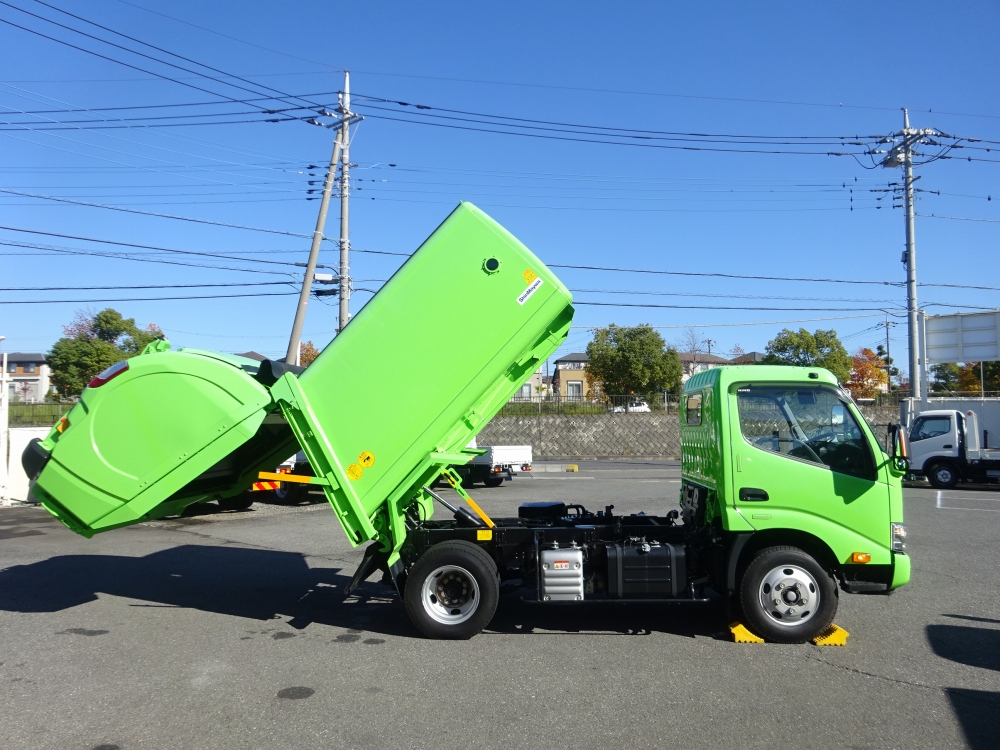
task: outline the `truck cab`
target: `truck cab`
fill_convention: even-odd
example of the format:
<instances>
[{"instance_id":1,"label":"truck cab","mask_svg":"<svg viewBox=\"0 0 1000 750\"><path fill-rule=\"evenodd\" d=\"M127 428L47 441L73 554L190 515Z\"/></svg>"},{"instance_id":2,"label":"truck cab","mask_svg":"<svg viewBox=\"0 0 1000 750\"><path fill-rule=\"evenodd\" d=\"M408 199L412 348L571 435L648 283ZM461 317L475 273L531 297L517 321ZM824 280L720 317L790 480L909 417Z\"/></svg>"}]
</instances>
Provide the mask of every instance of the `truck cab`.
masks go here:
<instances>
[{"instance_id":1,"label":"truck cab","mask_svg":"<svg viewBox=\"0 0 1000 750\"><path fill-rule=\"evenodd\" d=\"M986 483L996 483L1000 478L1000 450L989 448L989 430L979 430L979 415L974 410L924 410L913 419L909 432L909 439L911 446L911 470L913 474L925 476L931 485L939 489L949 489L961 482Z\"/></svg>"},{"instance_id":2,"label":"truck cab","mask_svg":"<svg viewBox=\"0 0 1000 750\"><path fill-rule=\"evenodd\" d=\"M904 548L902 487L903 463L885 452L867 422L832 373L823 369L773 366L736 366L711 369L687 380L682 400L682 485L685 524L701 525L722 540L729 587L735 592L749 625L769 638L802 625L804 618L825 617L824 608L836 595L835 579L847 592L887 591L907 583L911 569ZM771 595L778 588L800 592L788 598Z\"/></svg>"}]
</instances>

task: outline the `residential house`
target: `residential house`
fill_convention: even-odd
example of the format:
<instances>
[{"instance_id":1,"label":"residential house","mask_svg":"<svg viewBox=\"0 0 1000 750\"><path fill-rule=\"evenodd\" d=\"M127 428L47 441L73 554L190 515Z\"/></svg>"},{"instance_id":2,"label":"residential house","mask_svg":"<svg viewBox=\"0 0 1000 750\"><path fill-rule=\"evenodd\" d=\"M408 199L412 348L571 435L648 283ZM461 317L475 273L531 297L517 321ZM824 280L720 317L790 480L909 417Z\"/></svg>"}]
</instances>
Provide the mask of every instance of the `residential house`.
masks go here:
<instances>
[{"instance_id":1,"label":"residential house","mask_svg":"<svg viewBox=\"0 0 1000 750\"><path fill-rule=\"evenodd\" d=\"M764 353L755 351L751 351L743 354L731 360L732 365L759 364L768 356Z\"/></svg>"},{"instance_id":2,"label":"residential house","mask_svg":"<svg viewBox=\"0 0 1000 750\"><path fill-rule=\"evenodd\" d=\"M585 369L590 357L585 353L571 353L554 361L555 370L552 386L553 392L558 394L560 399L572 401L586 399L588 390L588 377Z\"/></svg>"},{"instance_id":3,"label":"residential house","mask_svg":"<svg viewBox=\"0 0 1000 750\"><path fill-rule=\"evenodd\" d=\"M6 379L10 401L19 401L27 403L43 402L47 394L53 391L50 381L50 370L45 361L44 355L39 353L29 353L13 352L7 354L7 364Z\"/></svg>"},{"instance_id":4,"label":"residential house","mask_svg":"<svg viewBox=\"0 0 1000 750\"><path fill-rule=\"evenodd\" d=\"M732 364L730 360L715 355L699 352L677 352L682 366L682 383L686 382L692 375L717 367Z\"/></svg>"},{"instance_id":5,"label":"residential house","mask_svg":"<svg viewBox=\"0 0 1000 750\"><path fill-rule=\"evenodd\" d=\"M547 389L542 389L545 384L545 379L540 368L531 376L511 398L512 401L523 401L540 400L547 393Z\"/></svg>"}]
</instances>

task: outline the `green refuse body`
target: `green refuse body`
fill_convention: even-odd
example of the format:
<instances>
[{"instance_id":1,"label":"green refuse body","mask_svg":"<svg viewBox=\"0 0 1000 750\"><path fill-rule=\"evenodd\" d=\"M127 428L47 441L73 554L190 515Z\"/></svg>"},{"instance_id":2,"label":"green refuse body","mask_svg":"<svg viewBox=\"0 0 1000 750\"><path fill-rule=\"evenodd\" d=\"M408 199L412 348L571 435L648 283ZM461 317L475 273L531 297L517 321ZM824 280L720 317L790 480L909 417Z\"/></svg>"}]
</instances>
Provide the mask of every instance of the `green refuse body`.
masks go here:
<instances>
[{"instance_id":1,"label":"green refuse body","mask_svg":"<svg viewBox=\"0 0 1000 750\"><path fill-rule=\"evenodd\" d=\"M84 536L180 512L187 505L243 492L256 478L302 447L352 545L378 539L393 561L406 536L405 513L429 517L433 510L420 488L437 477L443 468L472 458L464 447L567 336L573 313L571 293L523 244L475 206L462 202L305 371L213 352L155 346L84 390L79 402L44 440L29 447L22 459L30 476L38 475L33 494L65 525Z\"/></svg>"}]
</instances>

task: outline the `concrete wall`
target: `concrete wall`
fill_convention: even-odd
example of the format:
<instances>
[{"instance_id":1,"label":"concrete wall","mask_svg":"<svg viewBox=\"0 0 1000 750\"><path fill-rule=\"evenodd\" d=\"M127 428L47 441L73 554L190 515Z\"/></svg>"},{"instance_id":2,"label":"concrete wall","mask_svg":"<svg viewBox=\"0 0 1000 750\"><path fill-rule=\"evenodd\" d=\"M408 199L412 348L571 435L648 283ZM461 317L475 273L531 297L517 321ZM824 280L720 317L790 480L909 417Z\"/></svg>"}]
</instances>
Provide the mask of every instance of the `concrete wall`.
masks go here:
<instances>
[{"instance_id":1,"label":"concrete wall","mask_svg":"<svg viewBox=\"0 0 1000 750\"><path fill-rule=\"evenodd\" d=\"M677 414L640 414L557 415L495 417L477 436L477 445L531 445L535 460L642 457L651 458L676 458L680 456L679 418ZM883 444L886 439L888 423L898 421L898 414L894 408L877 409L862 409Z\"/></svg>"}]
</instances>

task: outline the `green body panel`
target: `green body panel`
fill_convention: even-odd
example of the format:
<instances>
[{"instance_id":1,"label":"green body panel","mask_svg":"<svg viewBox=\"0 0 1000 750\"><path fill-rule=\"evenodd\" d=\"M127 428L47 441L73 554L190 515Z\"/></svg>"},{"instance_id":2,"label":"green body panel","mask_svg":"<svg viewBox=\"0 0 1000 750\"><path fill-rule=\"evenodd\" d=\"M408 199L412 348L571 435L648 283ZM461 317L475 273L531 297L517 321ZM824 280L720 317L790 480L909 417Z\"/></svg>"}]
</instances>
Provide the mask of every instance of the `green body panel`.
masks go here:
<instances>
[{"instance_id":1,"label":"green body panel","mask_svg":"<svg viewBox=\"0 0 1000 750\"><path fill-rule=\"evenodd\" d=\"M34 492L42 504L78 532L93 532L140 521L190 481L254 435L272 401L268 390L255 381L248 370L256 371L257 362L185 349L174 352L158 351L130 359L128 369L100 387L85 389L78 404L67 414L68 428L62 433L53 428L42 444L52 455L36 482Z\"/></svg>"},{"instance_id":2,"label":"green body panel","mask_svg":"<svg viewBox=\"0 0 1000 750\"><path fill-rule=\"evenodd\" d=\"M463 461L472 456L461 450L567 336L572 316L571 295L558 279L519 241L473 205L464 202L448 217L296 381L272 388L317 474L330 482L324 488L352 544L376 538L398 550L405 535L403 509L419 496L420 486L433 478L458 454ZM495 271L486 265L490 258L500 262ZM372 457L367 466L362 454Z\"/></svg>"},{"instance_id":3,"label":"green body panel","mask_svg":"<svg viewBox=\"0 0 1000 750\"><path fill-rule=\"evenodd\" d=\"M285 373L269 386L257 381L257 362L223 354L193 350L168 351L165 342L157 342L129 361L129 369L96 388L86 388L63 433L54 429L41 445L51 456L37 479L35 493L45 507L73 530L85 535L177 512L188 504L241 491L253 481L258 470L270 470L301 446L352 545L377 538L394 560L406 536L405 513L414 512L426 519L434 508L421 487L435 479L444 467L473 457L464 447L566 338L573 314L571 293L525 246L473 205L464 203L435 231L302 374Z\"/></svg>"},{"instance_id":4,"label":"green body panel","mask_svg":"<svg viewBox=\"0 0 1000 750\"><path fill-rule=\"evenodd\" d=\"M726 530L807 532L824 541L841 564L849 564L853 552L871 553L871 565L895 565L893 586L901 585L909 579L909 560L905 555L892 552L890 524L903 521L901 473L894 469L888 456L882 451L869 425L850 400L844 403L857 422L871 450L876 470L875 479L866 479L836 471L826 466L759 447L742 436L737 397L738 389L745 386L784 385L839 388L837 378L824 369L775 366L736 366L711 369L691 377L685 384L681 413L682 479L709 488L717 506L712 512L721 516ZM687 395L702 393L702 425L687 426ZM765 489L768 501L740 500L740 488Z\"/></svg>"}]
</instances>

